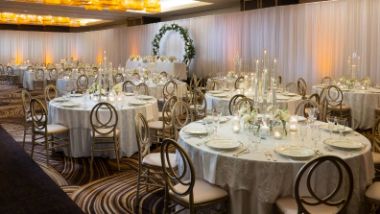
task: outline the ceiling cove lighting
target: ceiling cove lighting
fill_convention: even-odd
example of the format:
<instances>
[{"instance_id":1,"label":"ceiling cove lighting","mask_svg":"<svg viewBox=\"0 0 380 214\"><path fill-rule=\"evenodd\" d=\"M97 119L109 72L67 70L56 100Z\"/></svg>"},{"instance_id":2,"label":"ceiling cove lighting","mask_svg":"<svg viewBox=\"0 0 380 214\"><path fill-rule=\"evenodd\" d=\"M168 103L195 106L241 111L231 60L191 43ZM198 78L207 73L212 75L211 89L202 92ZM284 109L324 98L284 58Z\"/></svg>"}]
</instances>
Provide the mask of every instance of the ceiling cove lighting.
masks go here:
<instances>
[{"instance_id":1,"label":"ceiling cove lighting","mask_svg":"<svg viewBox=\"0 0 380 214\"><path fill-rule=\"evenodd\" d=\"M95 19L85 19L73 18L57 16L44 15L22 14L6 12L0 12L0 24L16 24L39 25L60 26L77 27L86 26L88 25L97 23L102 21L103 20Z\"/></svg>"},{"instance_id":2,"label":"ceiling cove lighting","mask_svg":"<svg viewBox=\"0 0 380 214\"><path fill-rule=\"evenodd\" d=\"M136 11L142 11L148 13L159 13L161 10L161 0L14 0L17 1L31 3L37 3L53 5L75 6L84 8L87 10L98 10L125 11L129 10Z\"/></svg>"}]
</instances>

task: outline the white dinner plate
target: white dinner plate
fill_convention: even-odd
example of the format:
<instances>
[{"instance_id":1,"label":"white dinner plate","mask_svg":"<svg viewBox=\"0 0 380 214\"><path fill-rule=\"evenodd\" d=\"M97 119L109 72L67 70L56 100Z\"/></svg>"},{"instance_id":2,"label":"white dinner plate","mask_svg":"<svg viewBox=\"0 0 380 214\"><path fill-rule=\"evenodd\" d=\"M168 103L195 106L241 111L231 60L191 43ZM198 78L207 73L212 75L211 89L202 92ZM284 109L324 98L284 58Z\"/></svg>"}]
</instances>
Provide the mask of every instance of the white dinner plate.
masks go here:
<instances>
[{"instance_id":1,"label":"white dinner plate","mask_svg":"<svg viewBox=\"0 0 380 214\"><path fill-rule=\"evenodd\" d=\"M208 116L203 119L206 123L213 123L214 121L214 120L213 116ZM220 121L218 122L223 123L224 123L230 120L230 118L228 117L220 117Z\"/></svg>"},{"instance_id":2,"label":"white dinner plate","mask_svg":"<svg viewBox=\"0 0 380 214\"><path fill-rule=\"evenodd\" d=\"M314 156L315 154L314 150L313 150L310 148L302 146L281 146L275 148L275 152L281 155L292 158L297 159L306 159Z\"/></svg>"},{"instance_id":3,"label":"white dinner plate","mask_svg":"<svg viewBox=\"0 0 380 214\"><path fill-rule=\"evenodd\" d=\"M345 138L329 138L325 140L324 139L323 143L330 146L341 149L360 149L364 147L364 144L363 144L359 142L355 141Z\"/></svg>"},{"instance_id":4,"label":"white dinner plate","mask_svg":"<svg viewBox=\"0 0 380 214\"><path fill-rule=\"evenodd\" d=\"M208 133L205 127L203 126L194 126L192 127L188 127L183 131L186 133L192 135L207 135Z\"/></svg>"},{"instance_id":5,"label":"white dinner plate","mask_svg":"<svg viewBox=\"0 0 380 214\"><path fill-rule=\"evenodd\" d=\"M61 97L59 97L52 100L55 102L60 102L58 103L68 102L69 100L65 98Z\"/></svg>"},{"instance_id":6,"label":"white dinner plate","mask_svg":"<svg viewBox=\"0 0 380 214\"><path fill-rule=\"evenodd\" d=\"M134 96L134 93L126 92L123 94L126 96Z\"/></svg>"},{"instance_id":7,"label":"white dinner plate","mask_svg":"<svg viewBox=\"0 0 380 214\"><path fill-rule=\"evenodd\" d=\"M298 94L294 93L287 92L282 94L285 96L292 97L298 96Z\"/></svg>"},{"instance_id":8,"label":"white dinner plate","mask_svg":"<svg viewBox=\"0 0 380 214\"><path fill-rule=\"evenodd\" d=\"M324 125L320 125L320 128L326 131L330 131L330 130L335 133L339 133L339 130L337 126L333 125L332 126L331 128L329 125L330 124L322 124ZM344 127L343 133L347 133L353 131L352 128L348 127Z\"/></svg>"},{"instance_id":9,"label":"white dinner plate","mask_svg":"<svg viewBox=\"0 0 380 214\"><path fill-rule=\"evenodd\" d=\"M73 97L82 97L84 95L82 94L71 94L68 96Z\"/></svg>"},{"instance_id":10,"label":"white dinner plate","mask_svg":"<svg viewBox=\"0 0 380 214\"><path fill-rule=\"evenodd\" d=\"M207 91L211 94L220 94L224 92L220 90L209 90L211 91Z\"/></svg>"},{"instance_id":11,"label":"white dinner plate","mask_svg":"<svg viewBox=\"0 0 380 214\"><path fill-rule=\"evenodd\" d=\"M66 102L67 103L62 103L61 106L65 108L79 107L78 106L80 105L78 103Z\"/></svg>"},{"instance_id":12,"label":"white dinner plate","mask_svg":"<svg viewBox=\"0 0 380 214\"><path fill-rule=\"evenodd\" d=\"M139 100L133 100L129 102L130 105L134 105L138 106L141 105L145 105L146 103L146 102Z\"/></svg>"},{"instance_id":13,"label":"white dinner plate","mask_svg":"<svg viewBox=\"0 0 380 214\"><path fill-rule=\"evenodd\" d=\"M144 95L140 95L136 97L141 100L150 100L154 98L152 96Z\"/></svg>"},{"instance_id":14,"label":"white dinner plate","mask_svg":"<svg viewBox=\"0 0 380 214\"><path fill-rule=\"evenodd\" d=\"M208 141L204 144L213 149L224 150L230 150L239 148L241 145L242 144L238 141L230 139L213 139Z\"/></svg>"},{"instance_id":15,"label":"white dinner plate","mask_svg":"<svg viewBox=\"0 0 380 214\"><path fill-rule=\"evenodd\" d=\"M297 121L300 122L304 122L308 119L302 116L297 115Z\"/></svg>"}]
</instances>

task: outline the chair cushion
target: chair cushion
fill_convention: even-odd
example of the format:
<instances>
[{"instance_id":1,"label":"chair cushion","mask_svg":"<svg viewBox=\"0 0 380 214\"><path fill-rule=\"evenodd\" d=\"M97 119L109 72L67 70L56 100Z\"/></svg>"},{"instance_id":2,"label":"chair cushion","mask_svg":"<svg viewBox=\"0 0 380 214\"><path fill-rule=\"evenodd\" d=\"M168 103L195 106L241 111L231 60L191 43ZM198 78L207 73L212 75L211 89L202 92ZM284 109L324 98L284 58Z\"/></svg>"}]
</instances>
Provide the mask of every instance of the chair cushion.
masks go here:
<instances>
[{"instance_id":1,"label":"chair cushion","mask_svg":"<svg viewBox=\"0 0 380 214\"><path fill-rule=\"evenodd\" d=\"M380 203L380 182L374 182L374 183L370 185L365 193L365 196L370 199L372 200L379 201Z\"/></svg>"},{"instance_id":2,"label":"chair cushion","mask_svg":"<svg viewBox=\"0 0 380 214\"><path fill-rule=\"evenodd\" d=\"M349 106L345 104L343 104L341 108L342 111L350 111L351 110L350 106ZM336 106L332 107L330 107L328 108L334 111L340 111L340 107L334 107Z\"/></svg>"},{"instance_id":3,"label":"chair cushion","mask_svg":"<svg viewBox=\"0 0 380 214\"><path fill-rule=\"evenodd\" d=\"M196 178L195 183L193 190L194 198L194 204L199 204L224 198L228 196L228 194L224 189L220 188L215 185L210 184L207 182ZM169 194L179 200L185 203L189 203L189 195L183 197L177 195L171 191L170 190ZM179 192L184 192L189 187L183 185L179 183L173 187Z\"/></svg>"},{"instance_id":4,"label":"chair cushion","mask_svg":"<svg viewBox=\"0 0 380 214\"><path fill-rule=\"evenodd\" d=\"M162 166L161 161L161 157L160 153L151 153L147 155L142 159L143 164L147 164L148 165L160 167ZM174 153L170 153L169 155L169 159L170 163L173 168L177 167L176 158L176 157Z\"/></svg>"},{"instance_id":5,"label":"chair cushion","mask_svg":"<svg viewBox=\"0 0 380 214\"><path fill-rule=\"evenodd\" d=\"M26 122L32 122L32 116L28 116L26 119ZM44 117L43 115L42 120L45 120L45 116ZM39 117L38 119L40 119Z\"/></svg>"},{"instance_id":6,"label":"chair cushion","mask_svg":"<svg viewBox=\"0 0 380 214\"><path fill-rule=\"evenodd\" d=\"M285 214L297 214L298 209L297 204L295 199L290 197L285 197L277 200L276 203L277 206L280 211ZM330 206L323 204L316 206L303 205L307 210L309 213L318 214L336 214L339 210L339 208L334 206Z\"/></svg>"},{"instance_id":7,"label":"chair cushion","mask_svg":"<svg viewBox=\"0 0 380 214\"><path fill-rule=\"evenodd\" d=\"M55 134L59 134L68 132L69 130L68 128L62 125L56 124L48 124L47 127L47 133L48 135ZM41 133L43 134L45 130L43 129L35 129L36 132Z\"/></svg>"},{"instance_id":8,"label":"chair cushion","mask_svg":"<svg viewBox=\"0 0 380 214\"><path fill-rule=\"evenodd\" d=\"M152 122L148 122L148 127L152 129L163 129L163 125L164 126L162 121L150 121Z\"/></svg>"},{"instance_id":9,"label":"chair cushion","mask_svg":"<svg viewBox=\"0 0 380 214\"><path fill-rule=\"evenodd\" d=\"M374 164L380 164L380 153L376 152L372 152L372 155Z\"/></svg>"},{"instance_id":10,"label":"chair cushion","mask_svg":"<svg viewBox=\"0 0 380 214\"><path fill-rule=\"evenodd\" d=\"M112 138L113 136L113 132L110 133L105 135L95 132L95 137L98 138ZM100 132L105 133L111 130L110 128L106 128L102 129L98 129ZM119 136L120 134L120 132L118 128L117 127L115 132L116 136ZM91 135L92 137L92 133L91 131Z\"/></svg>"}]
</instances>

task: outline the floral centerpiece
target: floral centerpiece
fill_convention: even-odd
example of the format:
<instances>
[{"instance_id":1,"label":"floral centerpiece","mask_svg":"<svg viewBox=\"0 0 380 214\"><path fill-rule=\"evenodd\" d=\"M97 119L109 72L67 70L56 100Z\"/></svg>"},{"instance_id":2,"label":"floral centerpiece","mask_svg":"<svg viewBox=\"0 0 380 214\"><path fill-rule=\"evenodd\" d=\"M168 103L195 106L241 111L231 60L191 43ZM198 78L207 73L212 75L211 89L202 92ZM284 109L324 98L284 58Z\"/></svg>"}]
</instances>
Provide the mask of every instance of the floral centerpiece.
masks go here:
<instances>
[{"instance_id":1,"label":"floral centerpiece","mask_svg":"<svg viewBox=\"0 0 380 214\"><path fill-rule=\"evenodd\" d=\"M101 88L99 84L98 83L94 83L88 88L87 92L90 94L96 94L103 95L105 94L105 90Z\"/></svg>"},{"instance_id":2,"label":"floral centerpiece","mask_svg":"<svg viewBox=\"0 0 380 214\"><path fill-rule=\"evenodd\" d=\"M290 116L287 111L287 110L278 109L276 110L275 110L274 114L274 118L281 121L285 135L287 135L286 124L287 121L289 120Z\"/></svg>"},{"instance_id":3,"label":"floral centerpiece","mask_svg":"<svg viewBox=\"0 0 380 214\"><path fill-rule=\"evenodd\" d=\"M122 83L117 83L119 84L114 85L112 89L116 94L116 95L120 94L123 90L122 85Z\"/></svg>"}]
</instances>

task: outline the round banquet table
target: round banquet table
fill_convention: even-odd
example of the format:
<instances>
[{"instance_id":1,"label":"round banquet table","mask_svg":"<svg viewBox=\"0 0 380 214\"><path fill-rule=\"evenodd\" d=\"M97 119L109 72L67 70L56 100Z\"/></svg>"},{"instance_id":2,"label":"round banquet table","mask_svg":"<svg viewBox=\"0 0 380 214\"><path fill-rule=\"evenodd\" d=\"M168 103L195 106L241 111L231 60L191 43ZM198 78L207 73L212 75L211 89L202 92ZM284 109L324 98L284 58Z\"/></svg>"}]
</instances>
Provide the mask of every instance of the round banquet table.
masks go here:
<instances>
[{"instance_id":1,"label":"round banquet table","mask_svg":"<svg viewBox=\"0 0 380 214\"><path fill-rule=\"evenodd\" d=\"M214 106L219 112L220 112L224 115L230 115L229 110L229 102L232 97L237 94L238 94L238 91L234 90L230 91L225 91L222 93L213 94L211 93L206 93L205 96L207 104L207 111L211 111ZM302 101L302 97L298 95L294 96L286 96L281 93L276 94L278 108L279 107L283 109L287 109L290 114L294 113L298 104ZM245 95L248 97L253 97L253 95Z\"/></svg>"},{"instance_id":2,"label":"round banquet table","mask_svg":"<svg viewBox=\"0 0 380 214\"><path fill-rule=\"evenodd\" d=\"M244 213L273 213L276 199L287 196L293 196L293 186L297 172L308 160L296 160L277 154L274 150L277 146L296 145L303 145L296 132L290 132L288 136L280 140L277 140L271 137L261 140L260 144L254 144L250 142L251 137L251 133L244 130L237 134L232 131L232 122L231 121L221 124L217 136L213 139L233 139L241 142L242 146L233 151L218 150L214 150L205 145L207 141L207 137L193 136L187 133L191 128L201 129L205 128L203 124L196 122L190 124L182 129L179 136L179 143L187 152L192 160L195 171L196 177L217 185L226 189L229 193L231 212L235 214ZM371 154L371 143L363 136L353 131L344 136L352 140L361 142L365 147L360 150L339 150L324 144L323 140L332 137L338 137L338 135L327 132L321 129L317 129L321 134L321 141L316 144L320 155L335 155L341 157L349 164L354 176L354 190L353 195L347 209L348 213L363 213L365 201L364 194L366 187L371 183L374 176L374 171L373 162ZM326 194L327 188L333 188L328 176L336 176L336 173L332 173L330 168L325 167L317 171L318 182L313 183L313 188ZM311 142L309 133L303 146L314 148ZM238 151L242 151L245 148L249 148L248 152L240 154L237 158L235 155ZM327 124L319 122L317 124Z\"/></svg>"},{"instance_id":3,"label":"round banquet table","mask_svg":"<svg viewBox=\"0 0 380 214\"><path fill-rule=\"evenodd\" d=\"M163 90L165 83L155 83L152 81L149 80L145 82L147 84L148 88L148 92L150 96L153 96L158 99L162 99L163 97ZM176 96L179 97L185 97L187 92L187 86L185 82L178 80L175 79L174 81L175 81L177 85L177 89L175 93ZM137 85L142 81L134 81L135 85Z\"/></svg>"},{"instance_id":4,"label":"round banquet table","mask_svg":"<svg viewBox=\"0 0 380 214\"><path fill-rule=\"evenodd\" d=\"M33 82L35 79L35 72L30 70L26 70L24 73L23 78L23 87L29 90L33 90L34 89L34 85ZM47 80L49 79L49 74L47 70L44 70L44 79Z\"/></svg>"},{"instance_id":5,"label":"round banquet table","mask_svg":"<svg viewBox=\"0 0 380 214\"><path fill-rule=\"evenodd\" d=\"M351 112L353 121L352 122L352 128L357 129L361 129L363 130L370 129L373 127L375 120L375 108L377 108L380 97L380 89L374 88L370 88L366 90L358 90L356 89L348 90L343 89L342 91L344 96L343 103L351 107ZM317 85L312 87L312 92L320 94L323 88L323 85Z\"/></svg>"},{"instance_id":6,"label":"round banquet table","mask_svg":"<svg viewBox=\"0 0 380 214\"><path fill-rule=\"evenodd\" d=\"M68 127L70 131L71 151L71 155L74 157L86 157L90 156L92 139L90 135L91 130L90 115L91 109L99 102L87 95L80 96L76 97L69 97L67 102L57 102L57 98L49 103L48 123L56 123L64 125ZM130 156L138 151L135 134L134 120L137 113L141 113L149 120L156 120L158 117L158 111L157 100L153 97L149 100L144 100L145 104L141 105L132 105L135 101L139 100L138 97L120 95L120 99L114 99L117 101L110 101L105 98L102 100L113 104L117 111L119 120L117 127L120 131L120 150L122 156ZM115 157L113 152L99 152L94 155L105 157ZM67 107L67 103L70 103L71 107Z\"/></svg>"},{"instance_id":7,"label":"round banquet table","mask_svg":"<svg viewBox=\"0 0 380 214\"><path fill-rule=\"evenodd\" d=\"M66 93L77 89L77 78L73 78L63 77L65 78L61 78L57 79L56 83L56 87L58 91L59 95L63 95ZM90 86L94 83L95 79L95 77L91 76L90 78L89 76L89 81L88 85Z\"/></svg>"}]
</instances>

